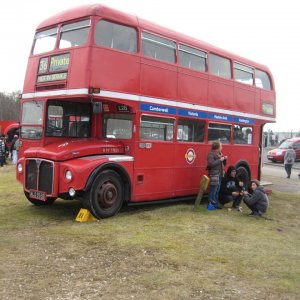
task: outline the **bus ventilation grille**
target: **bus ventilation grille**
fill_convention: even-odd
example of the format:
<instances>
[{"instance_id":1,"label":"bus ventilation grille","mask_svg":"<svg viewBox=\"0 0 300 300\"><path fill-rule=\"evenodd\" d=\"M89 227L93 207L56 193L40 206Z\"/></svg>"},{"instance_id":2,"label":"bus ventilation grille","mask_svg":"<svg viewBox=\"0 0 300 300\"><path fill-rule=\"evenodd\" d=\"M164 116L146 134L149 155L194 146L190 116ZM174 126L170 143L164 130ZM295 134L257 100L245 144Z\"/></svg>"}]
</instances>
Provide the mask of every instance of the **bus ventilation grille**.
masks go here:
<instances>
[{"instance_id":1,"label":"bus ventilation grille","mask_svg":"<svg viewBox=\"0 0 300 300\"><path fill-rule=\"evenodd\" d=\"M66 86L66 84L56 84L58 85L42 86L36 86L36 91L52 90L59 89L64 89Z\"/></svg>"},{"instance_id":2,"label":"bus ventilation grille","mask_svg":"<svg viewBox=\"0 0 300 300\"><path fill-rule=\"evenodd\" d=\"M45 192L46 194L50 195L52 194L53 186L53 174L54 172L53 163L51 162L39 159L28 159L26 161L25 174L26 174L25 185L26 190L33 190Z\"/></svg>"}]
</instances>

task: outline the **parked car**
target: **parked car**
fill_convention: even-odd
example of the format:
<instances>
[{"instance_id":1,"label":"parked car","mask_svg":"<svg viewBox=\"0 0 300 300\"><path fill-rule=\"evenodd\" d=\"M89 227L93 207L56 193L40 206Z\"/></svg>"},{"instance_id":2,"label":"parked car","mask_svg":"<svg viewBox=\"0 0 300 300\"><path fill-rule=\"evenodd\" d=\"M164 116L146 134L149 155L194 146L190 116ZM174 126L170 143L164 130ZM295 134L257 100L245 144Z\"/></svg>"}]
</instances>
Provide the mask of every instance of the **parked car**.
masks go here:
<instances>
[{"instance_id":1,"label":"parked car","mask_svg":"<svg viewBox=\"0 0 300 300\"><path fill-rule=\"evenodd\" d=\"M271 150L267 153L267 158L270 160L274 162L283 162L285 153L287 149L291 146L295 150L296 154L296 159L300 159L300 137L294 137L296 138L291 138L284 141L278 148Z\"/></svg>"}]
</instances>

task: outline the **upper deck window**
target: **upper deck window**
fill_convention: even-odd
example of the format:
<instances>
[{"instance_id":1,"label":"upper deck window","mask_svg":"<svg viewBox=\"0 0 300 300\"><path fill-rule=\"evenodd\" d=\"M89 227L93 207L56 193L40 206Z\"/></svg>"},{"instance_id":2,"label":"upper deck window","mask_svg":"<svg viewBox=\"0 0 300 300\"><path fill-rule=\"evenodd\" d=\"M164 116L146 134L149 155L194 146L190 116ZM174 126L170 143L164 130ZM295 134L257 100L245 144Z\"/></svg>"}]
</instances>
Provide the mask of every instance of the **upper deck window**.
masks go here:
<instances>
[{"instance_id":1,"label":"upper deck window","mask_svg":"<svg viewBox=\"0 0 300 300\"><path fill-rule=\"evenodd\" d=\"M176 44L174 41L151 34L146 32L142 32L142 51L144 56L150 57L161 60L166 61L171 63L175 63L176 57Z\"/></svg>"},{"instance_id":2,"label":"upper deck window","mask_svg":"<svg viewBox=\"0 0 300 300\"><path fill-rule=\"evenodd\" d=\"M234 63L234 78L235 80L246 84L253 85L254 79L254 72L253 68L237 63Z\"/></svg>"},{"instance_id":3,"label":"upper deck window","mask_svg":"<svg viewBox=\"0 0 300 300\"><path fill-rule=\"evenodd\" d=\"M214 54L210 54L209 57L209 71L214 75L229 79L231 79L231 67L230 60L226 58Z\"/></svg>"},{"instance_id":4,"label":"upper deck window","mask_svg":"<svg viewBox=\"0 0 300 300\"><path fill-rule=\"evenodd\" d=\"M34 43L33 54L38 54L50 51L54 49L56 41L58 30L58 28L56 27L54 28L39 32L36 33L34 39Z\"/></svg>"},{"instance_id":5,"label":"upper deck window","mask_svg":"<svg viewBox=\"0 0 300 300\"><path fill-rule=\"evenodd\" d=\"M137 53L137 33L134 28L118 24L103 20L102 20L97 23L96 27L94 39L96 44L115 49L132 53Z\"/></svg>"},{"instance_id":6,"label":"upper deck window","mask_svg":"<svg viewBox=\"0 0 300 300\"><path fill-rule=\"evenodd\" d=\"M268 90L272 90L271 82L269 77L267 73L263 71L257 70L255 70L255 85L258 87L263 88Z\"/></svg>"},{"instance_id":7,"label":"upper deck window","mask_svg":"<svg viewBox=\"0 0 300 300\"><path fill-rule=\"evenodd\" d=\"M86 44L88 38L90 27L90 22L91 24L90 18L89 20L85 20L69 24L63 25L61 29L61 35L59 44L59 48L62 49L79 46Z\"/></svg>"},{"instance_id":8,"label":"upper deck window","mask_svg":"<svg viewBox=\"0 0 300 300\"><path fill-rule=\"evenodd\" d=\"M179 62L182 66L199 71L206 71L206 60L207 56L206 52L190 47L183 45L179 44Z\"/></svg>"}]
</instances>

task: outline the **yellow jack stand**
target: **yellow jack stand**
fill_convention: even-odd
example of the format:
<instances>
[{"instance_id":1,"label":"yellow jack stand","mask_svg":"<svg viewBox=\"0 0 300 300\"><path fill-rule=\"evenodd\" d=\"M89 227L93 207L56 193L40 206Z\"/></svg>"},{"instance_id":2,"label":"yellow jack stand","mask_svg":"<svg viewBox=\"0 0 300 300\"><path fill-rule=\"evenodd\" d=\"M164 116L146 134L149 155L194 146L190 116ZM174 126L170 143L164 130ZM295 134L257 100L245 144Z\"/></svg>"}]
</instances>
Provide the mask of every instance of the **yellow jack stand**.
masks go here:
<instances>
[{"instance_id":1,"label":"yellow jack stand","mask_svg":"<svg viewBox=\"0 0 300 300\"><path fill-rule=\"evenodd\" d=\"M97 219L91 214L89 210L81 208L75 220L76 221L81 222L96 221Z\"/></svg>"},{"instance_id":2,"label":"yellow jack stand","mask_svg":"<svg viewBox=\"0 0 300 300\"><path fill-rule=\"evenodd\" d=\"M200 186L198 194L195 202L194 209L195 211L199 210L200 206L201 198L202 200L203 195L207 188L210 180L206 175L203 175L200 182Z\"/></svg>"}]
</instances>

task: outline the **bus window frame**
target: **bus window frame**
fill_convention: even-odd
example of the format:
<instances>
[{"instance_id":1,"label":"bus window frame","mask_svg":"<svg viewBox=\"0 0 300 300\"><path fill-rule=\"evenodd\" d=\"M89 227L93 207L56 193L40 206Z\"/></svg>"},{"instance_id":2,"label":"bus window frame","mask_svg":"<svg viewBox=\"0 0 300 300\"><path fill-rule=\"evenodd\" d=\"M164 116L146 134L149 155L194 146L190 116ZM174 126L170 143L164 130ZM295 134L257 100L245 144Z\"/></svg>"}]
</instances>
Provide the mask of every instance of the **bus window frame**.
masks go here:
<instances>
[{"instance_id":1,"label":"bus window frame","mask_svg":"<svg viewBox=\"0 0 300 300\"><path fill-rule=\"evenodd\" d=\"M141 57L149 59L151 59L165 63L166 63L174 65L178 65L178 42L175 40L161 35L147 30L141 30L139 35L140 39L140 46L141 44L140 51ZM164 59L158 58L151 56L145 55L143 51L143 40L146 41L147 41L156 45L158 45L174 50L174 61L169 61ZM143 37L143 33L145 33L163 39L170 41L174 43L174 47L171 46L155 40L153 40Z\"/></svg>"},{"instance_id":2,"label":"bus window frame","mask_svg":"<svg viewBox=\"0 0 300 300\"><path fill-rule=\"evenodd\" d=\"M198 72L207 72L208 70L208 51L183 43L179 42L177 42L177 64L181 67ZM189 54L199 57L203 58L205 63L204 62L204 66L205 70L199 70L194 68L188 67L182 64L181 65L181 61L180 52L188 53ZM182 46L190 48L204 53L204 55L197 54L189 51L185 49L181 49L180 46Z\"/></svg>"},{"instance_id":3,"label":"bus window frame","mask_svg":"<svg viewBox=\"0 0 300 300\"><path fill-rule=\"evenodd\" d=\"M175 136L177 132L177 119L176 117L165 115L167 116L149 114L140 112L142 113L140 114L139 119L139 125L138 140L143 142L144 141L158 142L169 143L173 143L177 142L177 135L175 140ZM142 133L141 131L143 127L141 126L142 122L142 117L144 116L156 118L162 118L169 119L173 120L173 134L172 139L168 140L154 139L148 139L142 138L141 133ZM163 123L156 123L159 124L165 124ZM154 123L156 122L151 122Z\"/></svg>"},{"instance_id":4,"label":"bus window frame","mask_svg":"<svg viewBox=\"0 0 300 300\"><path fill-rule=\"evenodd\" d=\"M233 136L232 138L233 130L233 123L226 123L211 121L209 120L207 123L207 143L210 144L214 141L218 140L219 141L223 144L227 145L232 144L232 142ZM209 126L210 124L214 124L228 126L230 129L230 133L228 142L226 142L222 141L222 138L218 137L220 138L209 140ZM220 128L219 130L221 130Z\"/></svg>"},{"instance_id":5,"label":"bus window frame","mask_svg":"<svg viewBox=\"0 0 300 300\"><path fill-rule=\"evenodd\" d=\"M91 40L92 45L98 47L108 49L115 51L117 51L131 55L135 55L139 54L140 50L140 30L136 26L129 24L125 23L121 23L112 19L104 18L99 17L94 20L93 29L90 31L92 32L91 36L92 42ZM120 49L106 46L106 45L101 44L97 44L96 41L95 36L96 38L96 32L97 24L101 22L102 21L104 21L115 24L116 25L127 27L134 29L136 33L136 51L134 52L127 51Z\"/></svg>"},{"instance_id":6,"label":"bus window frame","mask_svg":"<svg viewBox=\"0 0 300 300\"><path fill-rule=\"evenodd\" d=\"M176 133L175 142L176 142L180 144L187 143L194 143L201 144L206 143L206 139L207 125L207 120L203 119L198 119L185 117L179 116L180 117L176 118L176 124L175 135ZM198 122L202 122L203 124L203 136L202 141L191 141L180 139L178 139L178 132L179 126L183 125L178 123L180 122L178 121L183 120Z\"/></svg>"},{"instance_id":7,"label":"bus window frame","mask_svg":"<svg viewBox=\"0 0 300 300\"><path fill-rule=\"evenodd\" d=\"M237 61L233 61L232 63L233 73L233 78L235 82L237 82L248 85L249 86L253 86L255 83L255 68L245 64L241 63ZM248 74L252 74L252 83L248 83L244 81L236 79L236 75L235 70L241 71Z\"/></svg>"},{"instance_id":8,"label":"bus window frame","mask_svg":"<svg viewBox=\"0 0 300 300\"><path fill-rule=\"evenodd\" d=\"M91 33L94 32L93 24L92 20L92 16L91 16L87 18L86 17L78 19L73 20L70 22L62 23L59 25L59 29L56 44L55 49L64 51L63 50L67 51L67 49L77 48L82 47L84 47L90 44L90 41ZM63 33L73 31L82 28L89 28L89 32L85 43L77 46L75 46L60 48L60 44L62 36ZM70 29L63 31L63 27L66 26L76 23L83 22L81 21L86 21L89 20L89 26L82 27L78 27L71 29Z\"/></svg>"}]
</instances>

